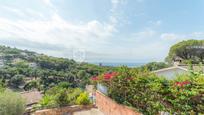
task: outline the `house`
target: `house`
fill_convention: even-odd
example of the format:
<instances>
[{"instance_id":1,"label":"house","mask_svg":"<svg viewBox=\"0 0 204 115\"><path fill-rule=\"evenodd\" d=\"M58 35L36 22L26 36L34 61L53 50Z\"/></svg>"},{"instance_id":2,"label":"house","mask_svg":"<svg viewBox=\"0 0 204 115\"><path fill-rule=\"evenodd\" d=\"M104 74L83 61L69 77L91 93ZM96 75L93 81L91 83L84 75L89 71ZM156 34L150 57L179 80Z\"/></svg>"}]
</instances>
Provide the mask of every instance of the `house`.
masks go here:
<instances>
[{"instance_id":1,"label":"house","mask_svg":"<svg viewBox=\"0 0 204 115\"><path fill-rule=\"evenodd\" d=\"M173 62L174 65L171 67L166 68L154 71L153 71L156 75L165 77L165 78L169 79L173 79L177 76L176 75L184 74L188 74L190 70L190 67L189 66L184 64L180 64L181 60L174 60L174 64ZM198 72L199 71L204 71L204 66L192 65L192 68L193 70Z\"/></svg>"},{"instance_id":2,"label":"house","mask_svg":"<svg viewBox=\"0 0 204 115\"><path fill-rule=\"evenodd\" d=\"M30 62L29 65L29 67L36 68L37 66L37 64L33 62Z\"/></svg>"},{"instance_id":3,"label":"house","mask_svg":"<svg viewBox=\"0 0 204 115\"><path fill-rule=\"evenodd\" d=\"M159 76L163 76L168 79L173 79L177 76L175 75L183 74L187 74L188 73L188 69L180 66L174 66L172 67L166 68L154 71L155 74Z\"/></svg>"}]
</instances>

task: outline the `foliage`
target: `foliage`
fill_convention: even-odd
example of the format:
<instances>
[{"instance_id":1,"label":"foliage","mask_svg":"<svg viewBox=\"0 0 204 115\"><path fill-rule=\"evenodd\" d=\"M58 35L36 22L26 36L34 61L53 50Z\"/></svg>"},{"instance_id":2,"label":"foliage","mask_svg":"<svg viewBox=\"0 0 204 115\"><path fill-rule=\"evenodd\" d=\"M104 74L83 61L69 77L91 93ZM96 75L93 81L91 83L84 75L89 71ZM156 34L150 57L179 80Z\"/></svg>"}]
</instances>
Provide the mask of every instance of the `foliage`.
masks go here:
<instances>
[{"instance_id":1,"label":"foliage","mask_svg":"<svg viewBox=\"0 0 204 115\"><path fill-rule=\"evenodd\" d=\"M17 75L13 76L10 80L9 84L11 84L13 86L17 87L22 84L23 84L23 81L24 75Z\"/></svg>"},{"instance_id":2,"label":"foliage","mask_svg":"<svg viewBox=\"0 0 204 115\"><path fill-rule=\"evenodd\" d=\"M81 90L82 89L76 88L72 90L67 96L67 101L69 102L69 106L70 105L78 104L76 102L76 100L80 95L80 94L84 92Z\"/></svg>"},{"instance_id":3,"label":"foliage","mask_svg":"<svg viewBox=\"0 0 204 115\"><path fill-rule=\"evenodd\" d=\"M168 80L162 77L158 77L150 72L138 69L132 69L124 67L118 70L116 75L107 81L108 80L102 79L98 79L95 81L99 82L108 87L108 95L113 99L119 103L134 107L136 109L146 115L153 114L157 114L161 111L166 111L171 113L171 114L175 113L180 114L189 114L192 112L200 113L204 113L204 74L192 74L182 75L178 76L176 80Z\"/></svg>"},{"instance_id":4,"label":"foliage","mask_svg":"<svg viewBox=\"0 0 204 115\"><path fill-rule=\"evenodd\" d=\"M90 102L88 96L87 97L87 98L83 95L87 93L85 93L80 89L79 88L75 88L67 87L68 86L64 84L66 83L61 83L63 84L59 84L59 85L52 88L46 91L45 95L42 100L41 100L39 104L41 108L46 108L59 107L73 105L78 104L82 105L80 104L91 104L87 102ZM66 88L64 87L65 85L66 87Z\"/></svg>"},{"instance_id":5,"label":"foliage","mask_svg":"<svg viewBox=\"0 0 204 115\"><path fill-rule=\"evenodd\" d=\"M12 92L8 90L4 90L6 91L0 92L0 115L23 115L23 114L25 110L25 102L19 94Z\"/></svg>"},{"instance_id":6,"label":"foliage","mask_svg":"<svg viewBox=\"0 0 204 115\"><path fill-rule=\"evenodd\" d=\"M5 91L5 84L1 79L0 81L0 93L4 91Z\"/></svg>"},{"instance_id":7,"label":"foliage","mask_svg":"<svg viewBox=\"0 0 204 115\"><path fill-rule=\"evenodd\" d=\"M169 65L163 62L152 62L148 63L138 68L144 69L142 70L146 69L150 71L160 70L159 69L170 67L169 66Z\"/></svg>"},{"instance_id":8,"label":"foliage","mask_svg":"<svg viewBox=\"0 0 204 115\"><path fill-rule=\"evenodd\" d=\"M86 105L90 104L90 101L87 93L84 92L82 93L78 96L76 100L76 104L81 105Z\"/></svg>"},{"instance_id":9,"label":"foliage","mask_svg":"<svg viewBox=\"0 0 204 115\"><path fill-rule=\"evenodd\" d=\"M2 46L0 46L1 58L2 59L4 63L4 67L0 68L0 79L2 79L8 83L6 83L9 87L13 85L16 89L20 85L24 85L24 89L29 90L33 89L34 88L45 91L54 86L59 84L61 82L68 82L70 86L74 88L77 87L84 88L86 85L90 83L90 77L93 76L97 75L105 71L113 69L114 68L108 67L101 67L96 65L84 63L78 63L71 59L62 58L58 58L50 56L48 56L25 50L21 50L19 49Z\"/></svg>"},{"instance_id":10,"label":"foliage","mask_svg":"<svg viewBox=\"0 0 204 115\"><path fill-rule=\"evenodd\" d=\"M172 62L177 57L181 58L182 60L183 58L183 63L190 63L197 64L201 62L203 63L204 61L204 40L186 40L188 41L183 41L176 44L171 47L167 58L166 59L167 62Z\"/></svg>"},{"instance_id":11,"label":"foliage","mask_svg":"<svg viewBox=\"0 0 204 115\"><path fill-rule=\"evenodd\" d=\"M42 99L39 103L42 108L45 108L43 107L48 108L56 107L57 104L55 100L55 96L51 95L44 95Z\"/></svg>"},{"instance_id":12,"label":"foliage","mask_svg":"<svg viewBox=\"0 0 204 115\"><path fill-rule=\"evenodd\" d=\"M40 90L40 86L38 81L37 80L33 80L31 81L26 84L25 83L24 90L26 91L34 89L36 89Z\"/></svg>"}]
</instances>

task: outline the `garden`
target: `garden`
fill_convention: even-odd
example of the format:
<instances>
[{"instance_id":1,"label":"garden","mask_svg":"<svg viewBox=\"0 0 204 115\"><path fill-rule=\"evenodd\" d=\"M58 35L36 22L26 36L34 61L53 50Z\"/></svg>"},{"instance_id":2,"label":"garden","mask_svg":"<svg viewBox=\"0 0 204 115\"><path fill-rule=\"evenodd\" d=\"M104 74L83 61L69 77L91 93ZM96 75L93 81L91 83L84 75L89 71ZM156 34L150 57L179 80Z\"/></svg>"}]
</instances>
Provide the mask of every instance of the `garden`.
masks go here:
<instances>
[{"instance_id":1,"label":"garden","mask_svg":"<svg viewBox=\"0 0 204 115\"><path fill-rule=\"evenodd\" d=\"M72 88L69 83L65 82L61 82L60 84L54 87L53 87L46 91L43 97L39 103L34 108L35 110L44 109L56 108L68 106L77 105L90 105L92 103L90 99L89 98L88 94L86 92L79 88Z\"/></svg>"},{"instance_id":2,"label":"garden","mask_svg":"<svg viewBox=\"0 0 204 115\"><path fill-rule=\"evenodd\" d=\"M198 73L192 71L188 74L182 75L178 75L176 79L172 80L168 80L162 77L159 77L152 73L144 69L143 70L134 68L129 68L123 67L114 72L109 72L98 76L92 77L93 84L101 84L106 87L107 87L108 91L107 92L107 96L108 96L118 103L126 105L135 109L135 111L141 112L145 115L159 114L161 112L167 112L171 114L204 114L204 74L201 72L196 72Z\"/></svg>"},{"instance_id":3,"label":"garden","mask_svg":"<svg viewBox=\"0 0 204 115\"><path fill-rule=\"evenodd\" d=\"M92 103L88 95L83 89L77 88L72 88L70 84L66 82L62 82L56 86L51 88L45 92L44 96L43 97L38 104L34 105L32 109L32 110L27 111L26 108L26 101L20 94L7 89L4 83L0 81L0 115L22 115L27 112L30 113L30 112L34 112L38 110L47 109L59 108L71 106L76 105L87 107L90 105L92 105Z\"/></svg>"}]
</instances>

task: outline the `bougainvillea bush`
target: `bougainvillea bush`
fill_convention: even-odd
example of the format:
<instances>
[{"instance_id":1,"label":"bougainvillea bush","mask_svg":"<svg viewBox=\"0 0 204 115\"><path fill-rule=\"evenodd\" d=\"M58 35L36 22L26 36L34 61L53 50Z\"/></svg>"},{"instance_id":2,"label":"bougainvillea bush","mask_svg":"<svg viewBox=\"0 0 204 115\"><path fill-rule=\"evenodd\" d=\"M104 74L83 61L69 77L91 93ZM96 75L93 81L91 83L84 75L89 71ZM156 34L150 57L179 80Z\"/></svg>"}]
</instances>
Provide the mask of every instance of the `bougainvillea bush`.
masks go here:
<instances>
[{"instance_id":1,"label":"bougainvillea bush","mask_svg":"<svg viewBox=\"0 0 204 115\"><path fill-rule=\"evenodd\" d=\"M154 74L149 72L145 70L140 70L131 68L122 67L116 72L109 72L93 78L92 79L95 83L99 83L104 85L108 87L108 94L112 99L121 104L124 104L132 107L144 114L149 115L153 114L157 114L162 111L179 114L187 114L204 113L204 75L200 74L194 74L182 75L178 76L176 80L168 80L163 77L159 77Z\"/></svg>"}]
</instances>

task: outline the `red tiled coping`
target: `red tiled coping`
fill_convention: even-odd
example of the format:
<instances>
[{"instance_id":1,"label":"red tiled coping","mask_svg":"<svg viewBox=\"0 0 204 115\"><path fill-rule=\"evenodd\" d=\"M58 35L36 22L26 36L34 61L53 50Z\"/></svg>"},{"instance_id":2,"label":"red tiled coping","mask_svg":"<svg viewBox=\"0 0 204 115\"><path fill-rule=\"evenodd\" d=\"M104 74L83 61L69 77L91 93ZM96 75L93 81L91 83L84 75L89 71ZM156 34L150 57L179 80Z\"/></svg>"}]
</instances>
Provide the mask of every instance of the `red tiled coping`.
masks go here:
<instances>
[{"instance_id":1,"label":"red tiled coping","mask_svg":"<svg viewBox=\"0 0 204 115\"><path fill-rule=\"evenodd\" d=\"M127 106L119 104L114 101L110 98L106 96L98 91L96 91L96 105L99 109L101 111L106 115L142 115L142 114L138 112Z\"/></svg>"}]
</instances>

